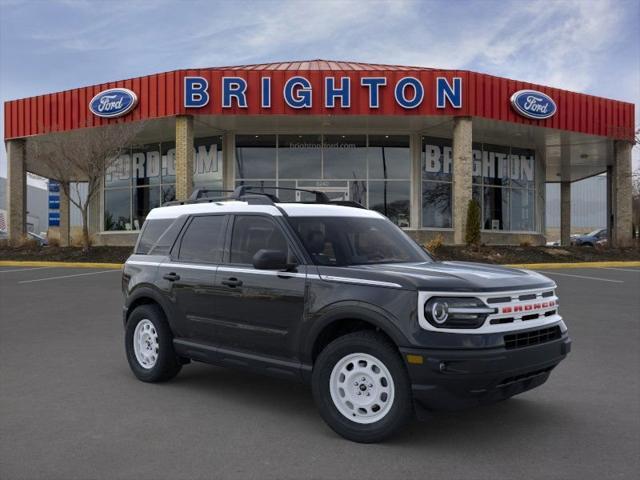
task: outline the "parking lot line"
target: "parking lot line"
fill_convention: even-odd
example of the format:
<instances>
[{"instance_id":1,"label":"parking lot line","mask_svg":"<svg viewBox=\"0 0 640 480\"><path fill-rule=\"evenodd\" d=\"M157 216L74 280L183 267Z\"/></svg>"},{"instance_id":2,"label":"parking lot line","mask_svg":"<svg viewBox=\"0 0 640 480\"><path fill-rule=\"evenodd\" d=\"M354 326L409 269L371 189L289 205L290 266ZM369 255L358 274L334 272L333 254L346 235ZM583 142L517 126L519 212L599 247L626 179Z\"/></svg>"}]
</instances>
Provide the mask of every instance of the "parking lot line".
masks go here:
<instances>
[{"instance_id":1,"label":"parking lot line","mask_svg":"<svg viewBox=\"0 0 640 480\"><path fill-rule=\"evenodd\" d=\"M34 267L32 268L25 268L6 270L0 270L0 273L5 273L18 272L25 271L38 270L55 268L57 267Z\"/></svg>"},{"instance_id":2,"label":"parking lot line","mask_svg":"<svg viewBox=\"0 0 640 480\"><path fill-rule=\"evenodd\" d=\"M35 279L20 281L16 283L20 284L37 282L51 280L63 279L68 278L83 276L90 275L94 275L102 273L115 272L120 272L117 270L101 270L103 271L92 272L77 274L61 276L50 277Z\"/></svg>"},{"instance_id":3,"label":"parking lot line","mask_svg":"<svg viewBox=\"0 0 640 480\"><path fill-rule=\"evenodd\" d=\"M586 279L600 281L615 283L625 283L624 281L620 280L607 279L598 277L594 277L581 275L570 274L546 271L542 271L546 275L556 275Z\"/></svg>"},{"instance_id":4,"label":"parking lot line","mask_svg":"<svg viewBox=\"0 0 640 480\"><path fill-rule=\"evenodd\" d=\"M620 271L631 272L640 274L640 269L630 269L611 267L599 267L606 270L613 270Z\"/></svg>"}]
</instances>

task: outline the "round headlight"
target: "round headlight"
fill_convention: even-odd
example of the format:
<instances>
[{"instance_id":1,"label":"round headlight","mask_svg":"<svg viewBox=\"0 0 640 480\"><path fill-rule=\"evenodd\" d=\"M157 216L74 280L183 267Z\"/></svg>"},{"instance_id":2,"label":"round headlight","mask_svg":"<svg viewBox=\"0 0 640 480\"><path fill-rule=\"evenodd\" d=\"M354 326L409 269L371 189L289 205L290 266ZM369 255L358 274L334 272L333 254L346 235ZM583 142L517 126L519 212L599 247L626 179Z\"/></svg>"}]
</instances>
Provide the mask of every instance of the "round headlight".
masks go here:
<instances>
[{"instance_id":1,"label":"round headlight","mask_svg":"<svg viewBox=\"0 0 640 480\"><path fill-rule=\"evenodd\" d=\"M449 307L447 303L442 301L434 301L431 306L431 314L434 321L439 324L443 324L447 320L448 316Z\"/></svg>"}]
</instances>

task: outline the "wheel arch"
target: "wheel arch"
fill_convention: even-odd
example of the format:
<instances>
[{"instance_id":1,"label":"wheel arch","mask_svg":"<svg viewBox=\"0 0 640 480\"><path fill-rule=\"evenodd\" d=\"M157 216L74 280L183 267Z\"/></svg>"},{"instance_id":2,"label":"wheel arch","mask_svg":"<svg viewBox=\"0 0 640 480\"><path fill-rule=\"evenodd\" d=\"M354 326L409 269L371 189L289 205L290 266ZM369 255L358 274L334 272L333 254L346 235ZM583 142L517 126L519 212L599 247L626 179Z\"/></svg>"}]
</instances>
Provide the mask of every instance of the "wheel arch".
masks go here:
<instances>
[{"instance_id":1,"label":"wheel arch","mask_svg":"<svg viewBox=\"0 0 640 480\"><path fill-rule=\"evenodd\" d=\"M162 311L167 321L171 325L169 311L161 295L153 288L143 286L138 288L130 294L125 306L126 308L126 314L124 318L125 327L132 311L140 305L157 305Z\"/></svg>"},{"instance_id":2,"label":"wheel arch","mask_svg":"<svg viewBox=\"0 0 640 480\"><path fill-rule=\"evenodd\" d=\"M324 347L337 338L345 334L361 330L372 330L380 332L392 343L397 347L408 343L392 315L372 305L357 303L335 306L315 320L307 336L302 350L306 356L305 360L312 364Z\"/></svg>"}]
</instances>

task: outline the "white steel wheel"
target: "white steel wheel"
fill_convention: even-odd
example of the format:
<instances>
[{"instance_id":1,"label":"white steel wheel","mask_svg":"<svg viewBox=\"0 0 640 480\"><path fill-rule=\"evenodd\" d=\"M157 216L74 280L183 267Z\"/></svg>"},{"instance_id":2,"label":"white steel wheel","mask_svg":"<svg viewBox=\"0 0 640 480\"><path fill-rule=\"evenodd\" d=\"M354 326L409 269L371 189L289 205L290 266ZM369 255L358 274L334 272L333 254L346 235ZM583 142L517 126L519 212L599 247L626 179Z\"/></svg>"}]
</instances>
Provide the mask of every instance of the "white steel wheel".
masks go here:
<instances>
[{"instance_id":1,"label":"white steel wheel","mask_svg":"<svg viewBox=\"0 0 640 480\"><path fill-rule=\"evenodd\" d=\"M353 353L344 357L336 363L330 375L329 383L331 397L336 408L344 417L358 424L370 424L379 421L387 415L393 406L395 390L393 379L388 368L377 358L367 353Z\"/></svg>"},{"instance_id":2,"label":"white steel wheel","mask_svg":"<svg viewBox=\"0 0 640 480\"><path fill-rule=\"evenodd\" d=\"M158 334L154 325L149 319L143 319L136 325L133 336L133 346L136 359L140 366L146 369L152 369L155 365L157 361L159 353L159 349Z\"/></svg>"}]
</instances>

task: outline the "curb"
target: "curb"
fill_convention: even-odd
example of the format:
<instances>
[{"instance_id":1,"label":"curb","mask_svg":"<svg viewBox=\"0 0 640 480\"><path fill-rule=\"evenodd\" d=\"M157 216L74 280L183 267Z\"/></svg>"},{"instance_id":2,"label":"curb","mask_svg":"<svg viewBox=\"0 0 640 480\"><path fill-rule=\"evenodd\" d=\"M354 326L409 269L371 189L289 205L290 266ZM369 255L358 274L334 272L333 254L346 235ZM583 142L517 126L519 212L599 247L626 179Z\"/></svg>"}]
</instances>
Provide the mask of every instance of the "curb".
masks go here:
<instances>
[{"instance_id":1,"label":"curb","mask_svg":"<svg viewBox=\"0 0 640 480\"><path fill-rule=\"evenodd\" d=\"M586 262L564 263L544 263L522 264L511 264L497 265L508 267L530 269L562 269L585 268L627 267L640 267L640 261L607 261L603 262ZM42 267L85 268L121 269L124 265L120 263L80 262L46 261L17 261L7 260L5 261L0 261L0 267L6 266L17 267Z\"/></svg>"},{"instance_id":2,"label":"curb","mask_svg":"<svg viewBox=\"0 0 640 480\"><path fill-rule=\"evenodd\" d=\"M9 267L51 267L74 268L92 268L115 269L122 269L123 264L119 263L82 262L47 261L16 261L8 260L6 261L0 261L0 267L6 266Z\"/></svg>"}]
</instances>

